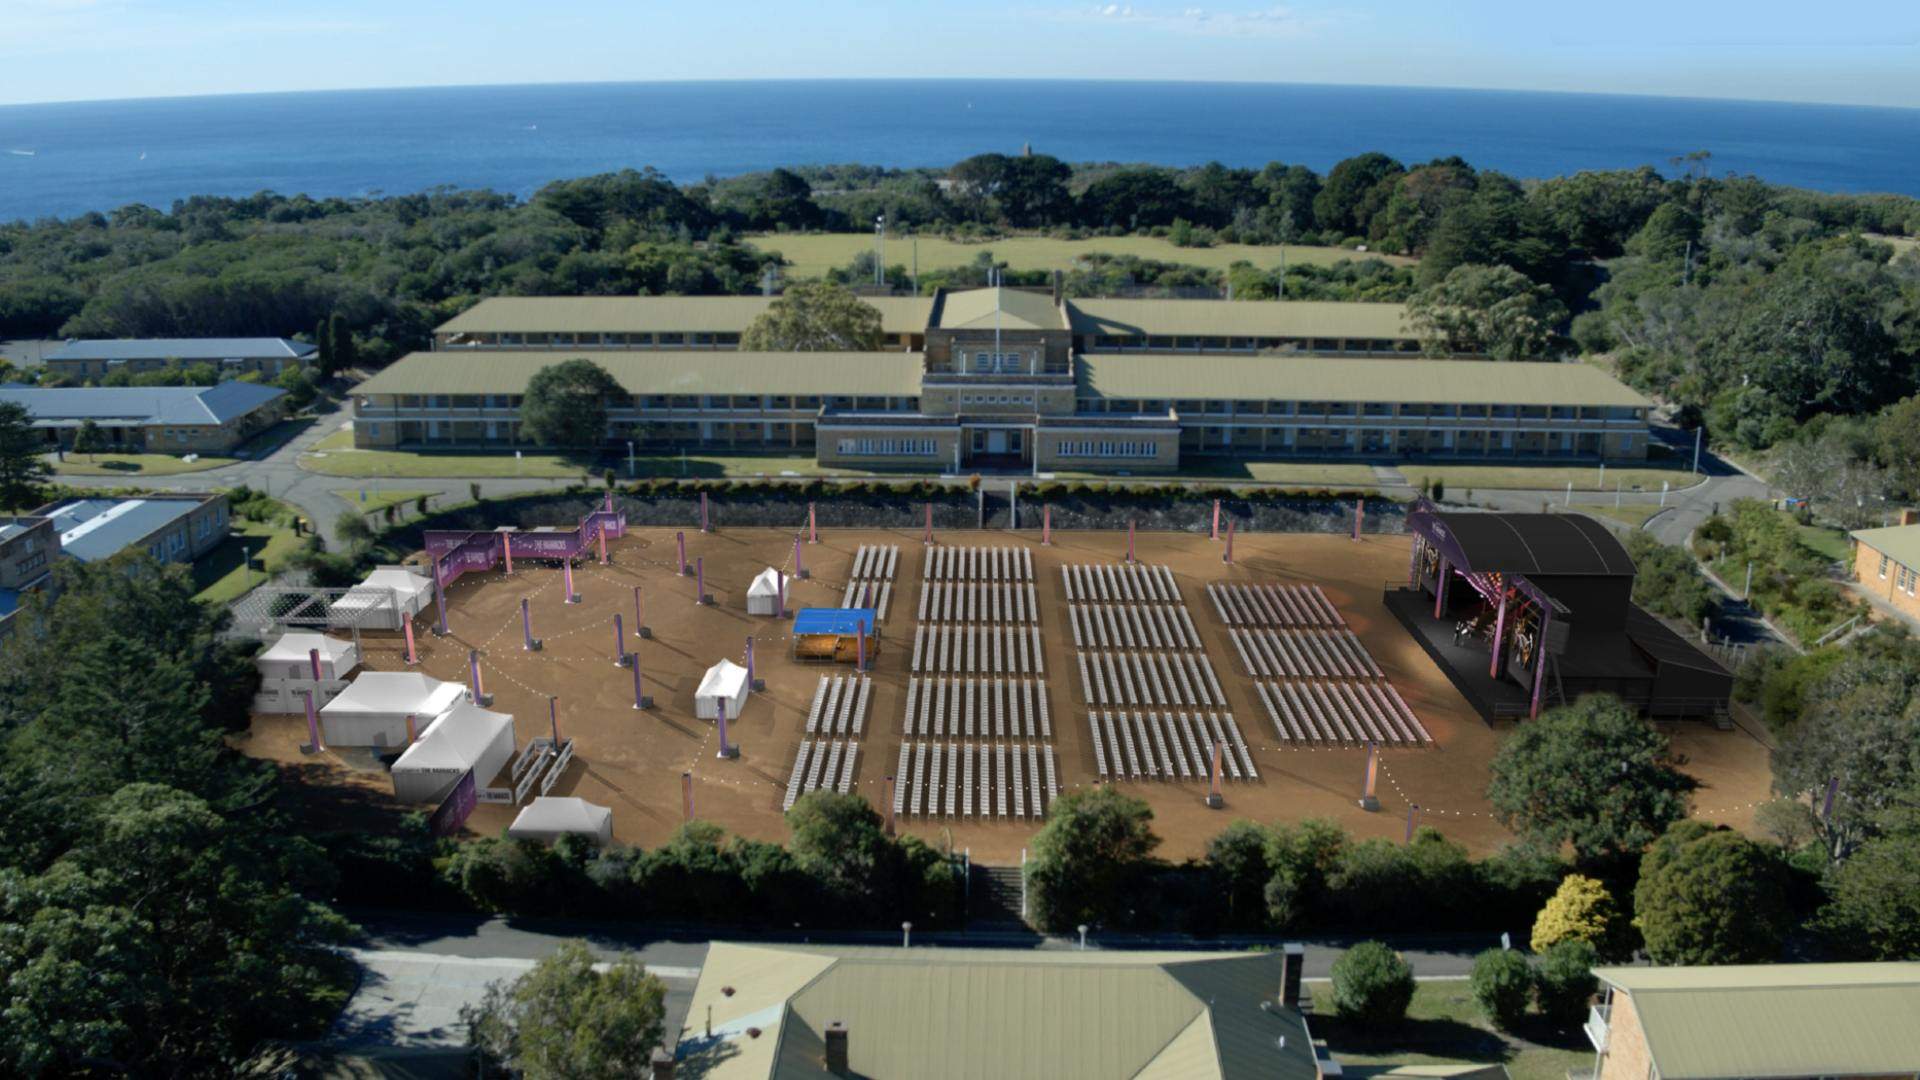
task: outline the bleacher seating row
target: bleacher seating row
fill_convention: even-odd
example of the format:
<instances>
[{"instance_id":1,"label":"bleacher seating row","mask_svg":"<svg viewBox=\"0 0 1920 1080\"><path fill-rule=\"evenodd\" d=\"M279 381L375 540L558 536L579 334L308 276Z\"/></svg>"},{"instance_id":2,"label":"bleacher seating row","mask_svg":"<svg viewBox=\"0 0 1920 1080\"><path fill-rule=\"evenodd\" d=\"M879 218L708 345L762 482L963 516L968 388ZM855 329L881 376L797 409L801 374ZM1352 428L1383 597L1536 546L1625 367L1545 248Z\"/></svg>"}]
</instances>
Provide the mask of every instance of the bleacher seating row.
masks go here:
<instances>
[{"instance_id":1,"label":"bleacher seating row","mask_svg":"<svg viewBox=\"0 0 1920 1080\"><path fill-rule=\"evenodd\" d=\"M1042 818L1060 793L1052 744L1015 744L978 742L902 742L893 803L897 815L996 818Z\"/></svg>"},{"instance_id":2,"label":"bleacher seating row","mask_svg":"<svg viewBox=\"0 0 1920 1080\"><path fill-rule=\"evenodd\" d=\"M922 622L1017 623L1038 623L1039 613L1035 588L1032 582L930 582L923 584L917 617Z\"/></svg>"},{"instance_id":3,"label":"bleacher seating row","mask_svg":"<svg viewBox=\"0 0 1920 1080\"><path fill-rule=\"evenodd\" d=\"M892 582L896 576L899 553L899 545L862 545L857 549L849 576L850 581L865 581Z\"/></svg>"},{"instance_id":4,"label":"bleacher seating row","mask_svg":"<svg viewBox=\"0 0 1920 1080\"><path fill-rule=\"evenodd\" d=\"M1034 578L1031 549L1026 547L957 547L935 546L928 549L928 557L923 566L923 581L939 581L1032 582Z\"/></svg>"},{"instance_id":5,"label":"bleacher seating row","mask_svg":"<svg viewBox=\"0 0 1920 1080\"><path fill-rule=\"evenodd\" d=\"M1206 653L1081 652L1077 654L1085 703L1095 706L1135 706L1186 705L1225 707L1226 700Z\"/></svg>"},{"instance_id":6,"label":"bleacher seating row","mask_svg":"<svg viewBox=\"0 0 1920 1080\"><path fill-rule=\"evenodd\" d=\"M1204 647L1184 605L1164 605L1069 604L1068 609L1075 648L1115 648L1200 649Z\"/></svg>"},{"instance_id":7,"label":"bleacher seating row","mask_svg":"<svg viewBox=\"0 0 1920 1080\"><path fill-rule=\"evenodd\" d=\"M1216 741L1222 744L1222 768L1224 776L1236 780L1260 779L1249 749L1231 713L1201 713L1124 710L1109 711L1095 710L1088 714L1098 776L1104 780L1174 779L1208 781L1211 768L1211 748Z\"/></svg>"},{"instance_id":8,"label":"bleacher seating row","mask_svg":"<svg viewBox=\"0 0 1920 1080\"><path fill-rule=\"evenodd\" d=\"M901 731L908 736L1052 739L1051 722L1045 680L986 678L915 678L910 678Z\"/></svg>"},{"instance_id":9,"label":"bleacher seating row","mask_svg":"<svg viewBox=\"0 0 1920 1080\"><path fill-rule=\"evenodd\" d=\"M920 625L916 627L910 669L914 673L990 674L994 675L1045 674L1040 629L1036 626L944 625Z\"/></svg>"},{"instance_id":10,"label":"bleacher seating row","mask_svg":"<svg viewBox=\"0 0 1920 1080\"><path fill-rule=\"evenodd\" d=\"M1318 585L1308 584L1297 585L1210 583L1206 589L1222 622L1230 626L1312 627L1346 627L1346 622Z\"/></svg>"},{"instance_id":11,"label":"bleacher seating row","mask_svg":"<svg viewBox=\"0 0 1920 1080\"><path fill-rule=\"evenodd\" d=\"M1255 688L1281 740L1330 745L1358 745L1368 742L1413 746L1432 744L1431 736L1395 688L1384 680L1314 682L1306 681L1255 682Z\"/></svg>"},{"instance_id":12,"label":"bleacher seating row","mask_svg":"<svg viewBox=\"0 0 1920 1080\"><path fill-rule=\"evenodd\" d=\"M1385 675L1355 634L1346 629L1302 629L1230 628L1228 632L1247 672L1257 678L1302 678L1381 679Z\"/></svg>"},{"instance_id":13,"label":"bleacher seating row","mask_svg":"<svg viewBox=\"0 0 1920 1080\"><path fill-rule=\"evenodd\" d=\"M849 582L845 588L840 608L874 608L876 621L886 621L893 581L867 580Z\"/></svg>"},{"instance_id":14,"label":"bleacher seating row","mask_svg":"<svg viewBox=\"0 0 1920 1080\"><path fill-rule=\"evenodd\" d=\"M783 812L790 810L801 795L827 786L843 795L851 791L859 746L856 740L815 740L803 738L799 746L783 800Z\"/></svg>"},{"instance_id":15,"label":"bleacher seating row","mask_svg":"<svg viewBox=\"0 0 1920 1080\"><path fill-rule=\"evenodd\" d=\"M1118 564L1069 565L1061 567L1066 594L1070 602L1138 603L1178 604L1182 602L1171 571L1166 565Z\"/></svg>"},{"instance_id":16,"label":"bleacher seating row","mask_svg":"<svg viewBox=\"0 0 1920 1080\"><path fill-rule=\"evenodd\" d=\"M871 676L821 676L807 714L805 730L808 735L850 735L858 738L862 733L872 690Z\"/></svg>"}]
</instances>

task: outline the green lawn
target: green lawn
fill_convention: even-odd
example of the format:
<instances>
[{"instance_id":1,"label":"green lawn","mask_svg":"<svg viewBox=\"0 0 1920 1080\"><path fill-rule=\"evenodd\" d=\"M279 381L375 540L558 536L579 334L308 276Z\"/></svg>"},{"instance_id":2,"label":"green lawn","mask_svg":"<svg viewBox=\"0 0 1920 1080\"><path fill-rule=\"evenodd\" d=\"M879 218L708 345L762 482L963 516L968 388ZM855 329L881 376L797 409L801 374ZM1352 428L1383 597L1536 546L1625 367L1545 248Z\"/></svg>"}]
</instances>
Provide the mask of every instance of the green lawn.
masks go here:
<instances>
[{"instance_id":1,"label":"green lawn","mask_svg":"<svg viewBox=\"0 0 1920 1080\"><path fill-rule=\"evenodd\" d=\"M200 601L216 604L229 603L283 568L287 559L299 546L299 539L288 526L278 523L262 523L236 519L228 536L219 546L195 561L192 570ZM244 553L250 552L252 567L250 571L243 566Z\"/></svg>"},{"instance_id":2,"label":"green lawn","mask_svg":"<svg viewBox=\"0 0 1920 1080\"><path fill-rule=\"evenodd\" d=\"M1852 558L1851 543L1846 530L1826 526L1802 525L1797 527L1798 539L1801 545L1830 561L1847 562Z\"/></svg>"},{"instance_id":3,"label":"green lawn","mask_svg":"<svg viewBox=\"0 0 1920 1080\"><path fill-rule=\"evenodd\" d=\"M395 505L410 506L421 496L439 494L430 491L398 489L370 489L344 488L332 489L332 493L363 513L373 513Z\"/></svg>"},{"instance_id":4,"label":"green lawn","mask_svg":"<svg viewBox=\"0 0 1920 1080\"><path fill-rule=\"evenodd\" d=\"M989 252L1015 270L1069 269L1077 258L1093 252L1132 256L1220 270L1239 260L1270 269L1280 263L1282 245L1223 244L1208 248L1182 248L1160 237L1133 236L1070 240L1036 236L1013 236L975 242L962 242L936 237L920 237L915 241L889 236L884 257L889 265L914 265L916 242L918 266L922 271L955 267L972 262L980 252ZM837 234L765 234L747 238L754 247L781 253L792 265L788 272L795 277L823 277L827 270L847 265L857 253L872 251L873 237L867 233ZM1417 260L1331 247L1285 245L1285 260L1290 263L1330 265L1344 259L1377 259L1408 266Z\"/></svg>"},{"instance_id":5,"label":"green lawn","mask_svg":"<svg viewBox=\"0 0 1920 1080\"><path fill-rule=\"evenodd\" d=\"M1562 491L1572 482L1576 491L1614 491L1620 484L1629 492L1636 490L1658 492L1664 480L1676 491L1697 483L1700 478L1685 469L1645 467L1607 467L1603 484L1597 466L1462 465L1407 463L1396 467L1410 482L1419 487L1428 478L1444 480L1449 497L1462 498L1467 489L1517 489Z\"/></svg>"},{"instance_id":6,"label":"green lawn","mask_svg":"<svg viewBox=\"0 0 1920 1080\"><path fill-rule=\"evenodd\" d=\"M367 478L424 478L497 477L576 478L593 469L590 458L540 452L526 452L518 462L513 453L388 451L354 449L351 429L344 428L319 441L299 459L299 466L308 471L331 476Z\"/></svg>"},{"instance_id":7,"label":"green lawn","mask_svg":"<svg viewBox=\"0 0 1920 1080\"><path fill-rule=\"evenodd\" d=\"M1579 1030L1561 1033L1528 1032L1528 1039L1494 1030L1472 1000L1466 981L1420 982L1410 1007L1406 1024L1390 1033L1345 1025L1327 1011L1319 1011L1309 1020L1315 1037L1325 1041L1330 1052L1343 1066L1503 1064L1515 1080L1564 1080L1571 1069L1591 1071L1595 1054ZM1318 984L1315 993L1326 993L1325 984Z\"/></svg>"},{"instance_id":8,"label":"green lawn","mask_svg":"<svg viewBox=\"0 0 1920 1080\"><path fill-rule=\"evenodd\" d=\"M56 474L80 476L114 476L137 477L171 475L199 472L236 463L236 459L227 457L202 456L190 463L175 455L144 453L136 454L104 453L89 455L68 452L64 463L50 458Z\"/></svg>"}]
</instances>

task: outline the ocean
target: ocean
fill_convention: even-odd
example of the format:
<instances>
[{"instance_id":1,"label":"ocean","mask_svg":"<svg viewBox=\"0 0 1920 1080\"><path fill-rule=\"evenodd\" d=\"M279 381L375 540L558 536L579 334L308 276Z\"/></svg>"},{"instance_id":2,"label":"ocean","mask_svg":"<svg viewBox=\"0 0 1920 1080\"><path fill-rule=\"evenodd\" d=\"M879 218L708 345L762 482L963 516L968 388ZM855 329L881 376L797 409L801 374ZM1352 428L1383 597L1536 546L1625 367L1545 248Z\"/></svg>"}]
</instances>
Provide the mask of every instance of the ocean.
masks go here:
<instances>
[{"instance_id":1,"label":"ocean","mask_svg":"<svg viewBox=\"0 0 1920 1080\"><path fill-rule=\"evenodd\" d=\"M1275 160L1324 170L1345 156L1378 149L1410 163L1455 153L1477 166L1528 177L1666 163L1693 150L1711 151L1711 170L1828 191L1920 193L1920 110L1622 96L1316 85L1049 81L847 81L588 84L438 88L244 95L0 107L0 220L63 216L139 202L162 208L190 194L244 195L263 190L328 197L408 193L439 186L486 187L525 196L552 179L651 165L677 182L813 162L940 167L977 152L1033 149L1069 160L1256 166Z\"/></svg>"}]
</instances>

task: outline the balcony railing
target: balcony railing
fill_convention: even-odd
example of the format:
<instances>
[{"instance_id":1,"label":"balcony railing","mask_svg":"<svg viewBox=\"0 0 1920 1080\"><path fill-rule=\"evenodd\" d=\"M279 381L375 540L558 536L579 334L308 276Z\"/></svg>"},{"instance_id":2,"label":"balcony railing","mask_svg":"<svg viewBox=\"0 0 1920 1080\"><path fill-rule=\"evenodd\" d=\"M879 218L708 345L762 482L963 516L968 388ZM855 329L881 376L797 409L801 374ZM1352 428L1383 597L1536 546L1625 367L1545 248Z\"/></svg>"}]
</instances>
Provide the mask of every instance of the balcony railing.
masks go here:
<instances>
[{"instance_id":1,"label":"balcony railing","mask_svg":"<svg viewBox=\"0 0 1920 1080\"><path fill-rule=\"evenodd\" d=\"M1589 1016L1583 1028L1595 1050L1600 1053L1606 1053L1610 1032L1610 1005L1604 1004L1590 1005Z\"/></svg>"}]
</instances>

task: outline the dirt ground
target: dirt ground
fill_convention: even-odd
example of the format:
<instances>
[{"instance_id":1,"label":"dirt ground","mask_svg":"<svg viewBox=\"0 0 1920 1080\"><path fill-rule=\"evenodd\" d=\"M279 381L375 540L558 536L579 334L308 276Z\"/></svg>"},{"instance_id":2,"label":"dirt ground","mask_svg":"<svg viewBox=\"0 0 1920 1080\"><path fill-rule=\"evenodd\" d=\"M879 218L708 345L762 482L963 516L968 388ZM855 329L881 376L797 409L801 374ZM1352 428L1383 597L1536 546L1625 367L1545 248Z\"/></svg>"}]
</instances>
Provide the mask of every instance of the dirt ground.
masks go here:
<instances>
[{"instance_id":1,"label":"dirt ground","mask_svg":"<svg viewBox=\"0 0 1920 1080\"><path fill-rule=\"evenodd\" d=\"M616 839L644 846L658 845L683 819L681 775L692 773L696 815L749 837L785 839L780 805L818 676L848 671L789 660L785 623L745 612L746 584L767 565L791 570L793 533L760 528L686 534L688 559L703 558L712 607L695 606L693 579L675 573L673 530L636 529L611 547L611 565L576 569L579 605L563 604L560 571L521 560L513 573L469 574L449 589L449 638L434 635L431 608L417 626L422 671L464 683L468 648L478 648L493 709L515 715L518 743L548 733L547 695L557 695L560 734L578 740L576 759L551 792L613 807ZM1288 822L1311 816L1336 818L1359 836L1403 837L1410 813L1481 854L1508 840L1484 798L1486 766L1502 734L1482 721L1384 608L1383 586L1405 574L1410 541L1403 536L1240 534L1231 567L1222 563L1220 544L1189 534L1141 533L1136 544L1141 561L1169 565L1261 773L1259 781L1226 784L1224 810L1206 808L1201 783L1140 781L1121 785L1151 804L1166 858L1193 856L1232 818ZM1319 584L1436 740L1429 748L1383 750L1378 812L1359 809L1365 751L1304 747L1279 741L1203 589L1211 581ZM789 606L836 606L860 544L899 544L898 574L873 675L875 684L854 787L881 806L884 777L897 759L924 548L918 531L828 531L802 555L812 580L791 582ZM1090 785L1096 774L1058 567L1121 559L1124 533L1057 532L1050 548L1029 533L941 532L941 543L1032 547L1045 648L1045 675L1063 792ZM1707 819L1747 828L1770 783L1766 750L1746 733L1680 723L1667 728L1703 785L1695 803ZM260 716L242 745L248 753L298 765L305 780L350 785L358 796L389 787L375 765L355 752L302 757L303 719ZM729 728L740 757L719 759L713 723L694 718L693 694L704 670L723 656L742 663L749 635L755 640L755 674L767 684ZM991 863L1015 863L1038 823L902 818L899 828ZM612 618L621 613L655 708L643 713L632 708L632 674L616 665ZM366 634L362 662L375 671L404 667L399 634ZM497 834L513 817L512 807L482 804L468 823L476 833ZM517 606L527 597L543 651L523 651ZM641 586L651 640L635 641L633 589Z\"/></svg>"}]
</instances>

